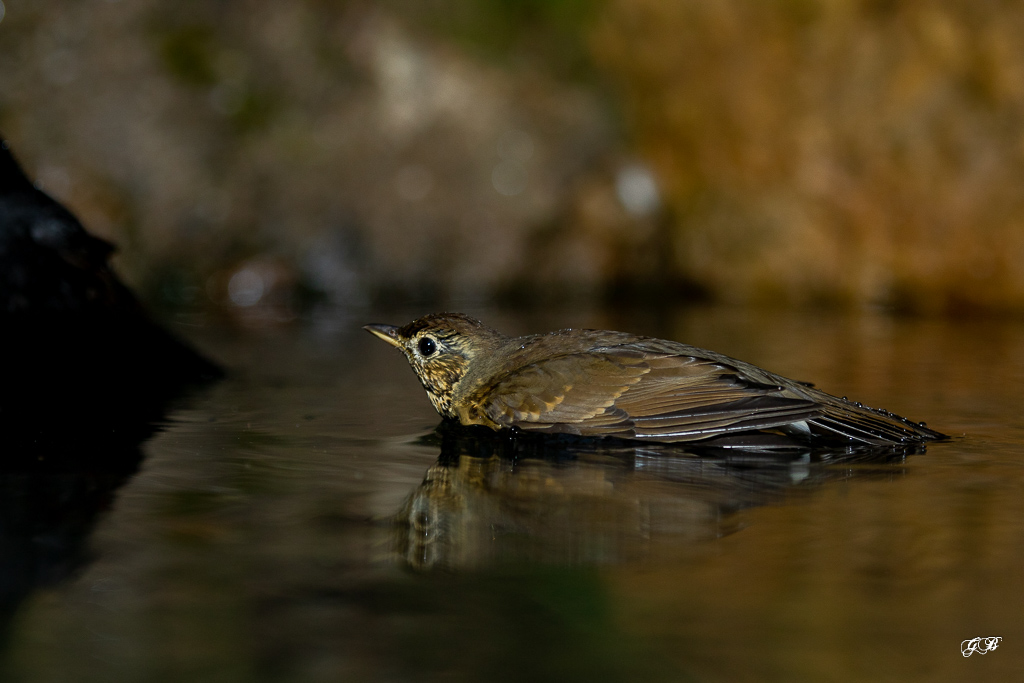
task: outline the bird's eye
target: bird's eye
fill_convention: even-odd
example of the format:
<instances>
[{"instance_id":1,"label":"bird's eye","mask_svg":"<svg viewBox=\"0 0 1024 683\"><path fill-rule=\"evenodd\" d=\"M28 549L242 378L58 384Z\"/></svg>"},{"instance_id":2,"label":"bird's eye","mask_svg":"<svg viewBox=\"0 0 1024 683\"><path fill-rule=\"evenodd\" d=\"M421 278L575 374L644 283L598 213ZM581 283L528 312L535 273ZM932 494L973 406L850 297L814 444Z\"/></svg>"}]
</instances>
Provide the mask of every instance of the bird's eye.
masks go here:
<instances>
[{"instance_id":1,"label":"bird's eye","mask_svg":"<svg viewBox=\"0 0 1024 683\"><path fill-rule=\"evenodd\" d=\"M421 355L425 357L431 356L436 350L436 344L434 340L428 337L425 337L420 339L418 346Z\"/></svg>"}]
</instances>

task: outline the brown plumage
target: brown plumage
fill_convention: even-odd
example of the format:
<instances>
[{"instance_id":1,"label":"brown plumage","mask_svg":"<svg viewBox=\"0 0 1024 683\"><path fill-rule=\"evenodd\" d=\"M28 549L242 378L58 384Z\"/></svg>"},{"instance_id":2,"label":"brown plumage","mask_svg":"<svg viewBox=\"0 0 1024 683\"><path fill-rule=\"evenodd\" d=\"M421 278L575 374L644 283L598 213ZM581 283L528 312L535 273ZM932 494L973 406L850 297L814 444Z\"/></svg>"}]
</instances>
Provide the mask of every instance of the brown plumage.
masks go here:
<instances>
[{"instance_id":1,"label":"brown plumage","mask_svg":"<svg viewBox=\"0 0 1024 683\"><path fill-rule=\"evenodd\" d=\"M813 443L879 445L915 443L946 438L941 434L886 411L864 407L727 356L681 343L613 331L566 329L547 334L510 338L463 314L431 314L401 327L369 324L364 328L404 352L439 414L467 425L484 425L496 430L516 427L521 430L669 442L713 441L717 444L759 447Z\"/></svg>"}]
</instances>

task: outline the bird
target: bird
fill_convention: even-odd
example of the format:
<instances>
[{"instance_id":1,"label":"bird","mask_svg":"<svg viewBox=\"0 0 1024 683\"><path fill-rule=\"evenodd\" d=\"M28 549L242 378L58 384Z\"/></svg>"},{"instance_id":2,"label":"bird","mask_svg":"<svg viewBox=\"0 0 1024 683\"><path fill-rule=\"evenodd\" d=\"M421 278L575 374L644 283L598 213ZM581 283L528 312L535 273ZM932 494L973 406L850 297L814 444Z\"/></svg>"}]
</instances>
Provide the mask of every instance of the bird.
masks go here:
<instances>
[{"instance_id":1,"label":"bird","mask_svg":"<svg viewBox=\"0 0 1024 683\"><path fill-rule=\"evenodd\" d=\"M871 408L719 353L673 341L613 331L575 328L511 338L462 313L433 313L401 326L371 323L363 328L403 352L439 415L466 426L481 425L500 432L555 434L756 449L815 446L872 447L908 446L946 439L946 435L885 410Z\"/></svg>"}]
</instances>

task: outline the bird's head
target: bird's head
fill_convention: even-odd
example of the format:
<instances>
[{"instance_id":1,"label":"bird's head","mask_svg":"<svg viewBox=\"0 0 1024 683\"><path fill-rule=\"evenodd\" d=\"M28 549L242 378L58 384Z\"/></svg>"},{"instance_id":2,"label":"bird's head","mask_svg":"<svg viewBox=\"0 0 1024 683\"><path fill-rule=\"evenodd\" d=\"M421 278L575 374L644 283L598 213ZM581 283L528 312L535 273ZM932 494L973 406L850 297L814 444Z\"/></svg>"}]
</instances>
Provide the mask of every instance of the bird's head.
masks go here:
<instances>
[{"instance_id":1,"label":"bird's head","mask_svg":"<svg viewBox=\"0 0 1024 683\"><path fill-rule=\"evenodd\" d=\"M457 417L452 409L452 400L459 383L465 376L474 362L493 354L505 337L477 320L461 314L442 313L427 315L401 327L379 324L367 325L363 328L401 350L406 356L437 411L444 417Z\"/></svg>"}]
</instances>

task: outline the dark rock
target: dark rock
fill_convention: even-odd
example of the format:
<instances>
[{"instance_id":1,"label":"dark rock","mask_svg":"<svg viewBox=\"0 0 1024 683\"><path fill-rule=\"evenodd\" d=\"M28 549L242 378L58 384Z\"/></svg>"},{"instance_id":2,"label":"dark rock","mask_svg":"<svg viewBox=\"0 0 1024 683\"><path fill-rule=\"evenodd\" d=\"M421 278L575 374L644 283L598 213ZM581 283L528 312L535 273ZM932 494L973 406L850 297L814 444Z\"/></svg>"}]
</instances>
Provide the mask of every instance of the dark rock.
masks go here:
<instances>
[{"instance_id":1,"label":"dark rock","mask_svg":"<svg viewBox=\"0 0 1024 683\"><path fill-rule=\"evenodd\" d=\"M132 293L118 279L107 262L114 246L89 234L72 214L36 187L26 178L5 141L0 146L0 363L4 379L0 389L0 424L4 429L8 447L0 458L1 467L21 457L31 461L56 455L46 444L64 444L70 433L81 443L93 435L127 430L136 434L138 442L151 431L150 422L161 415L167 402L188 387L217 377L221 370L151 320ZM76 460L84 449L57 449L61 456Z\"/></svg>"}]
</instances>

